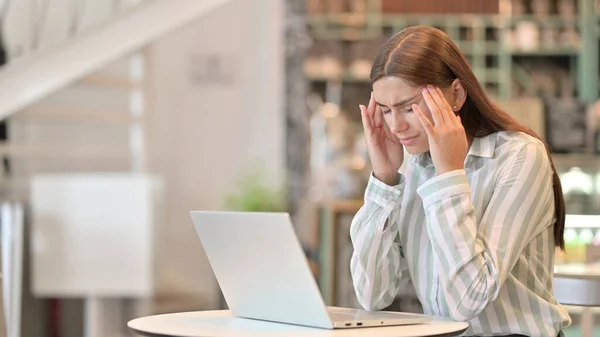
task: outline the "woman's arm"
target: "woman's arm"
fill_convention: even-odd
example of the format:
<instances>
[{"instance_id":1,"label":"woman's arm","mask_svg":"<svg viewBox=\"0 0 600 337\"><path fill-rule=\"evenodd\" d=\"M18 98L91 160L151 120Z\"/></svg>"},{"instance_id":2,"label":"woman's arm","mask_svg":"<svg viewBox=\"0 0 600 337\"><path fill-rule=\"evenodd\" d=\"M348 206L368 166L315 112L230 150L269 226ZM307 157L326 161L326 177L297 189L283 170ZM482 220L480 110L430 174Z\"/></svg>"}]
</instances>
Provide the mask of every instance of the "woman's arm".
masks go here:
<instances>
[{"instance_id":1,"label":"woman's arm","mask_svg":"<svg viewBox=\"0 0 600 337\"><path fill-rule=\"evenodd\" d=\"M402 256L402 252L398 237L398 224L394 221L397 219L405 183L404 177L400 174L400 183L395 186L386 185L371 175L365 194L365 202L354 218L351 225L350 234L354 249L351 261L351 272L356 295L361 306L367 310L380 310L390 305L393 301L401 285L407 284L410 279L406 260Z\"/></svg>"},{"instance_id":2,"label":"woman's arm","mask_svg":"<svg viewBox=\"0 0 600 337\"><path fill-rule=\"evenodd\" d=\"M422 198L426 216L426 225L435 255L440 267L438 275L449 306L449 312L454 320L468 320L478 315L489 303L497 298L499 291L526 245L536 235L553 222L554 210L552 179L552 172L543 143L537 142L530 142L498 159L502 165L489 203L483 214L480 225L477 223L471 198L470 187L464 170L451 171L431 179L419 187L417 191ZM482 232L490 233L484 236Z\"/></svg>"}]
</instances>

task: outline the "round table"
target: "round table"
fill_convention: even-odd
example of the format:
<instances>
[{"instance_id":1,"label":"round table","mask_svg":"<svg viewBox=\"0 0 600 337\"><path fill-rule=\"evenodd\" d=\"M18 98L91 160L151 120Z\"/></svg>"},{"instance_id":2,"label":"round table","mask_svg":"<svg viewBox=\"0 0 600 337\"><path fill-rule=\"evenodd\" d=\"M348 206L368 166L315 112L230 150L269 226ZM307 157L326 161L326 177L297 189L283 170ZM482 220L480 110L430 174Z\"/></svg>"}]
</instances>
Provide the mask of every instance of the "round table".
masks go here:
<instances>
[{"instance_id":1,"label":"round table","mask_svg":"<svg viewBox=\"0 0 600 337\"><path fill-rule=\"evenodd\" d=\"M128 322L128 327L140 335L153 336L199 337L228 336L252 337L263 336L295 336L322 337L326 336L343 337L355 337L372 336L385 337L456 336L468 329L468 323L448 321L440 318L428 323L412 325L385 327L363 328L331 330L268 322L234 317L229 310L221 310L217 311L205 311L177 313L142 317Z\"/></svg>"},{"instance_id":2,"label":"round table","mask_svg":"<svg viewBox=\"0 0 600 337\"><path fill-rule=\"evenodd\" d=\"M584 308L581 313L581 329L583 337L591 337L593 330L593 314L590 307L600 307L600 264L557 264L554 269L554 293L558 302L565 305L583 306Z\"/></svg>"},{"instance_id":3,"label":"round table","mask_svg":"<svg viewBox=\"0 0 600 337\"><path fill-rule=\"evenodd\" d=\"M564 264L562 265L556 265L554 269L554 280L555 296L561 304L581 306L600 306L600 264Z\"/></svg>"}]
</instances>

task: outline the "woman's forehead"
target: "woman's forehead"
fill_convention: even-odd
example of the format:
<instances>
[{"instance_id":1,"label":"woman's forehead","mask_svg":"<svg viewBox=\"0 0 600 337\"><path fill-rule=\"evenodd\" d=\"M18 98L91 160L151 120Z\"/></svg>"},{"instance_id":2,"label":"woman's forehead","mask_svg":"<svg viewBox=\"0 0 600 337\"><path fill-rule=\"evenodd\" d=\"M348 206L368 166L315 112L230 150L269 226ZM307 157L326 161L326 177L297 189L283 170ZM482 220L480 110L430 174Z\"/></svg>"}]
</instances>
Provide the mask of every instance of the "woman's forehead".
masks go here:
<instances>
[{"instance_id":1,"label":"woman's forehead","mask_svg":"<svg viewBox=\"0 0 600 337\"><path fill-rule=\"evenodd\" d=\"M389 76L390 77L385 77L378 80L373 84L373 88L376 102L380 103L380 105L397 105L400 103L404 104L409 102L420 96L422 88L422 86L415 86L410 84L401 78Z\"/></svg>"}]
</instances>

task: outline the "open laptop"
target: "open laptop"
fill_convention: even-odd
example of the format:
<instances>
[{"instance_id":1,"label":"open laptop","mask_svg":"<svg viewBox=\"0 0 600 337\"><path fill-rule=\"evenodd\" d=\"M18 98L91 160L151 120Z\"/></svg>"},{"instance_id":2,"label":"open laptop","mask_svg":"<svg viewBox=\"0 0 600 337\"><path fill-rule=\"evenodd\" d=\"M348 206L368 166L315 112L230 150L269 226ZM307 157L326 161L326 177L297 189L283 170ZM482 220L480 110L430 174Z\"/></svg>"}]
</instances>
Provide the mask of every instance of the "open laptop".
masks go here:
<instances>
[{"instance_id":1,"label":"open laptop","mask_svg":"<svg viewBox=\"0 0 600 337\"><path fill-rule=\"evenodd\" d=\"M389 312L374 312L345 308L326 307L314 277L310 269L302 248L296 236L288 213L260 213L192 211L191 216L197 232L229 308L235 316L239 317L331 329L416 324L431 321L432 317L418 314Z\"/></svg>"}]
</instances>

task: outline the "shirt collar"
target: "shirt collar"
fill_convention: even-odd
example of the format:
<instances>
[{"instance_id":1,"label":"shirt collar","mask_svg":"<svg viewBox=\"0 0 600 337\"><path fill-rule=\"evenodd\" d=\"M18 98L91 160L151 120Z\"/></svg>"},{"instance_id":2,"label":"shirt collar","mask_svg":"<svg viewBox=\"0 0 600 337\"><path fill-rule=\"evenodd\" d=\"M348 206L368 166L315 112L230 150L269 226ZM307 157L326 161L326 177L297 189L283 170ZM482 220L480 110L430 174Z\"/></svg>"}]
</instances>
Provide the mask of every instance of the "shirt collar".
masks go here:
<instances>
[{"instance_id":1,"label":"shirt collar","mask_svg":"<svg viewBox=\"0 0 600 337\"><path fill-rule=\"evenodd\" d=\"M467 156L476 156L486 158L492 158L494 154L495 150L497 137L497 133L493 133L488 135L480 137L474 137L473 141L469 149Z\"/></svg>"}]
</instances>

